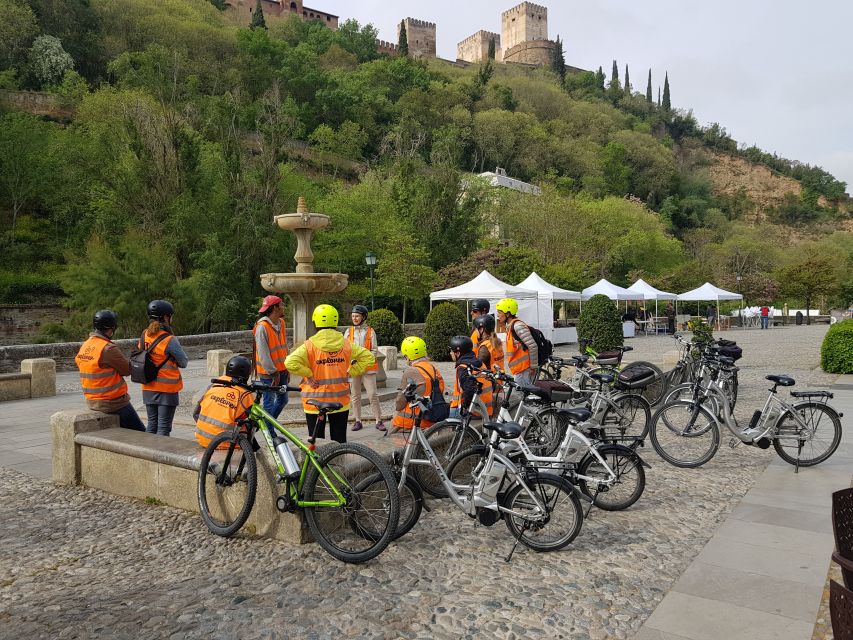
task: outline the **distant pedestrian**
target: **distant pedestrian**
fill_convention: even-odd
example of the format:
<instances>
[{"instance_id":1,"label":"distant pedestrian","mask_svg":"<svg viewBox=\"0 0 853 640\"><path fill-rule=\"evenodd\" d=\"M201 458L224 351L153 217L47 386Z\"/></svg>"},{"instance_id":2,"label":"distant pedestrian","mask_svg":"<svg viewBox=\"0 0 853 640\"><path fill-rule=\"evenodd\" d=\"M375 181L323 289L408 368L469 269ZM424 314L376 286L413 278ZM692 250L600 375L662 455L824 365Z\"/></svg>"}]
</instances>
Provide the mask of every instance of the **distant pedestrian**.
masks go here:
<instances>
[{"instance_id":1,"label":"distant pedestrian","mask_svg":"<svg viewBox=\"0 0 853 640\"><path fill-rule=\"evenodd\" d=\"M289 382L289 375L285 362L288 352L286 340L286 325L283 317L285 312L283 300L274 294L265 297L258 311L260 317L253 328L255 372L259 383L266 386L286 386ZM264 392L262 399L263 409L273 417L277 419L288 402L288 393Z\"/></svg>"},{"instance_id":2,"label":"distant pedestrian","mask_svg":"<svg viewBox=\"0 0 853 640\"><path fill-rule=\"evenodd\" d=\"M153 381L142 385L143 398L148 418L146 432L166 436L170 435L176 410L179 404L179 393L183 386L180 368L187 368L188 358L171 328L174 311L173 305L166 300L153 300L148 304L147 313L150 323L137 344L139 349L148 349L155 341L164 336L151 351L151 357L155 365L159 367L157 376Z\"/></svg>"},{"instance_id":3,"label":"distant pedestrian","mask_svg":"<svg viewBox=\"0 0 853 640\"><path fill-rule=\"evenodd\" d=\"M669 302L666 309L665 313L667 320L667 330L669 334L675 334L675 326L676 316L675 309L672 303L673 302Z\"/></svg>"},{"instance_id":4,"label":"distant pedestrian","mask_svg":"<svg viewBox=\"0 0 853 640\"><path fill-rule=\"evenodd\" d=\"M769 308L764 304L760 309L761 329L769 329Z\"/></svg>"},{"instance_id":5,"label":"distant pedestrian","mask_svg":"<svg viewBox=\"0 0 853 640\"><path fill-rule=\"evenodd\" d=\"M82 345L75 359L80 375L81 386L89 408L94 411L117 415L120 427L143 432L145 428L131 402L127 385L123 378L130 374L130 363L111 339L117 327L117 314L111 310L105 309L95 313L93 320L93 331Z\"/></svg>"},{"instance_id":6,"label":"distant pedestrian","mask_svg":"<svg viewBox=\"0 0 853 640\"><path fill-rule=\"evenodd\" d=\"M706 316L707 324L713 329L715 325L716 317L716 311L714 305L708 305L706 309Z\"/></svg>"},{"instance_id":7,"label":"distant pedestrian","mask_svg":"<svg viewBox=\"0 0 853 640\"><path fill-rule=\"evenodd\" d=\"M381 416L381 408L377 388L377 380L378 364L374 362L361 376L352 376L350 381L352 406L355 421L352 430L357 432L363 428L361 420L361 409L362 387L365 388L375 422L375 428L380 431L387 431ZM362 305L354 305L351 315L352 325L346 333L349 342L362 347L371 352L375 359L378 354L378 340L375 330L366 324L368 309Z\"/></svg>"}]
</instances>

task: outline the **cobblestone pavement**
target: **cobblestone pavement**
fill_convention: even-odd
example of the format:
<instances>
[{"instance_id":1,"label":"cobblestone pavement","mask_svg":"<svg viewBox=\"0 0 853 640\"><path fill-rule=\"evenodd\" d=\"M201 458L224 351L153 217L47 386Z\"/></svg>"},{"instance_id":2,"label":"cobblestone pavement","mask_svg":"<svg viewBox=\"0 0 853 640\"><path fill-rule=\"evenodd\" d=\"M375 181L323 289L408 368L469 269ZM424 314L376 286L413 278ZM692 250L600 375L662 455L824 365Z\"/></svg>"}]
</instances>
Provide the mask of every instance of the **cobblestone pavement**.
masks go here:
<instances>
[{"instance_id":1,"label":"cobblestone pavement","mask_svg":"<svg viewBox=\"0 0 853 640\"><path fill-rule=\"evenodd\" d=\"M700 470L669 467L648 447L641 452L651 464L644 496L629 511L610 513L594 510L577 539L564 551L540 555L520 547L510 565L502 561L514 541L503 524L482 528L448 505L438 505L407 535L368 565L349 566L331 559L315 545L294 547L244 534L228 541L209 534L197 515L86 489L59 487L6 470L0 472L0 637L31 638L149 637L200 638L330 638L342 635L361 638L630 638L771 459L774 452L722 446L716 458ZM769 331L729 332L744 347L738 415L743 420L765 399L766 373L792 373L802 385L829 384L833 378L816 371L820 341L827 327L802 327ZM658 360L673 344L665 338L634 339L636 359Z\"/></svg>"}]
</instances>

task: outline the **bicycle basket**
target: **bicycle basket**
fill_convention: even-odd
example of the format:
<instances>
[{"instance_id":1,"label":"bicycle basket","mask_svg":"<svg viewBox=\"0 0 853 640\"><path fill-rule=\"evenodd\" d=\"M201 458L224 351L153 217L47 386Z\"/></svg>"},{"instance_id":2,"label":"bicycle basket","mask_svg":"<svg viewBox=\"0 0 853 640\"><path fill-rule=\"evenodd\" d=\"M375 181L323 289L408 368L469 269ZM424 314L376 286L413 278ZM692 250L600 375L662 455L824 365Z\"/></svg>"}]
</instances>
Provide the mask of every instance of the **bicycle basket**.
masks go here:
<instances>
[{"instance_id":1,"label":"bicycle basket","mask_svg":"<svg viewBox=\"0 0 853 640\"><path fill-rule=\"evenodd\" d=\"M547 399L556 403L563 403L568 401L572 398L573 392L572 388L563 382L559 381L549 381L541 380L534 383L537 388L547 391L549 395Z\"/></svg>"},{"instance_id":2,"label":"bicycle basket","mask_svg":"<svg viewBox=\"0 0 853 640\"><path fill-rule=\"evenodd\" d=\"M653 370L642 366L636 366L627 368L619 373L615 382L615 386L620 389L627 390L640 389L654 382L656 374Z\"/></svg>"}]
</instances>

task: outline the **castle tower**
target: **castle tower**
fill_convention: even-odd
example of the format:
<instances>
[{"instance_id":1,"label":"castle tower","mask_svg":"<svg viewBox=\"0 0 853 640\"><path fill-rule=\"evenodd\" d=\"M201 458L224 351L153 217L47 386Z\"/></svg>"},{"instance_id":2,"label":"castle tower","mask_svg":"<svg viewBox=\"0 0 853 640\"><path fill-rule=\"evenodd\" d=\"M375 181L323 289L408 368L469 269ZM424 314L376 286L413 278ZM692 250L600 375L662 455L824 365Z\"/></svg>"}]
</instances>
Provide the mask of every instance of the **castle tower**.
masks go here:
<instances>
[{"instance_id":1,"label":"castle tower","mask_svg":"<svg viewBox=\"0 0 853 640\"><path fill-rule=\"evenodd\" d=\"M533 41L548 41L547 14L547 8L530 2L522 2L522 3L502 13L502 47L505 52L521 43Z\"/></svg>"},{"instance_id":2,"label":"castle tower","mask_svg":"<svg viewBox=\"0 0 853 640\"><path fill-rule=\"evenodd\" d=\"M414 58L436 58L436 24L420 20L407 17L397 26L398 36L401 25L405 25L406 30L409 55Z\"/></svg>"},{"instance_id":3,"label":"castle tower","mask_svg":"<svg viewBox=\"0 0 853 640\"><path fill-rule=\"evenodd\" d=\"M487 59L490 40L495 39L495 61L502 61L501 35L495 33L481 30L458 43L457 48L457 59L469 62L475 63L483 61Z\"/></svg>"}]
</instances>

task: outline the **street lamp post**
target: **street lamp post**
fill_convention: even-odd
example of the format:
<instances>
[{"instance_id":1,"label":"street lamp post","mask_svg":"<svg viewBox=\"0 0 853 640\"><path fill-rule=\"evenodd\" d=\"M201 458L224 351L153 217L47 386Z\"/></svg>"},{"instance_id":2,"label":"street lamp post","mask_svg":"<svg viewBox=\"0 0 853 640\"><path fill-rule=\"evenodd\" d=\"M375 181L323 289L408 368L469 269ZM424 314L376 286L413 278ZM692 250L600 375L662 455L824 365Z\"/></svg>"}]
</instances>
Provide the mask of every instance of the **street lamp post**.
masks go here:
<instances>
[{"instance_id":1,"label":"street lamp post","mask_svg":"<svg viewBox=\"0 0 853 640\"><path fill-rule=\"evenodd\" d=\"M366 265L369 267L370 273L371 304L371 311L375 310L374 309L374 269L376 265L377 261L376 254L371 251L368 251L365 258Z\"/></svg>"},{"instance_id":2,"label":"street lamp post","mask_svg":"<svg viewBox=\"0 0 853 640\"><path fill-rule=\"evenodd\" d=\"M741 297L741 306L739 316L739 321L738 323L741 328L743 327L743 300ZM737 290L736 292L741 295L740 287L742 278L740 273L737 273L736 276Z\"/></svg>"}]
</instances>

